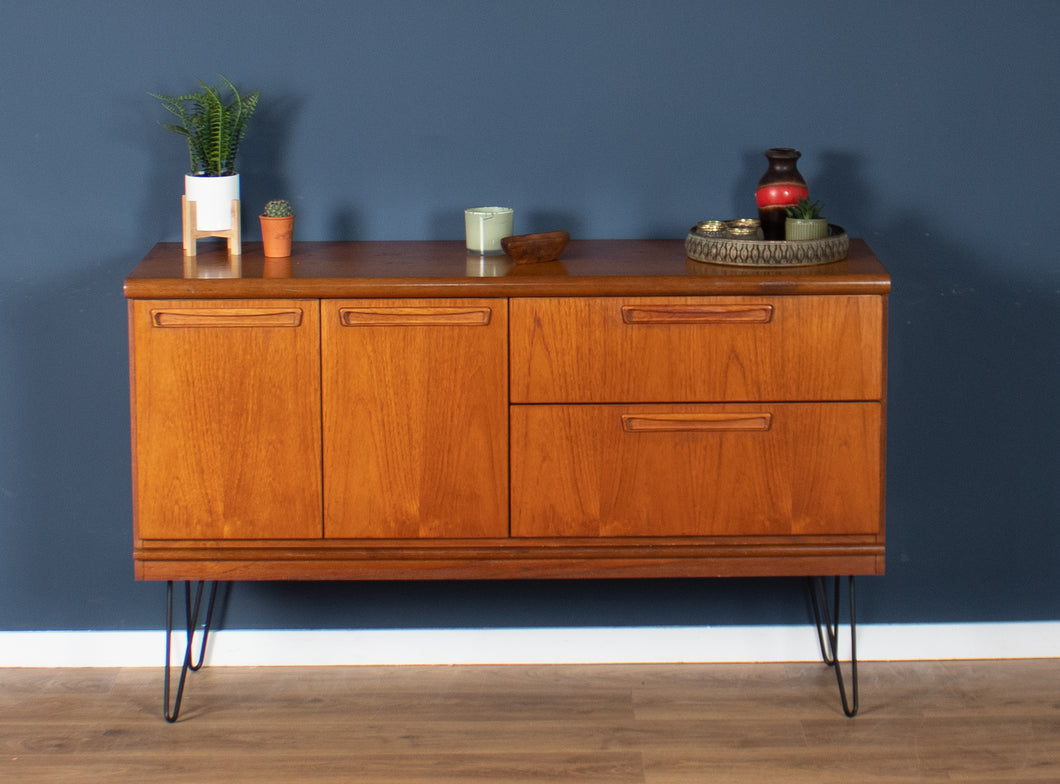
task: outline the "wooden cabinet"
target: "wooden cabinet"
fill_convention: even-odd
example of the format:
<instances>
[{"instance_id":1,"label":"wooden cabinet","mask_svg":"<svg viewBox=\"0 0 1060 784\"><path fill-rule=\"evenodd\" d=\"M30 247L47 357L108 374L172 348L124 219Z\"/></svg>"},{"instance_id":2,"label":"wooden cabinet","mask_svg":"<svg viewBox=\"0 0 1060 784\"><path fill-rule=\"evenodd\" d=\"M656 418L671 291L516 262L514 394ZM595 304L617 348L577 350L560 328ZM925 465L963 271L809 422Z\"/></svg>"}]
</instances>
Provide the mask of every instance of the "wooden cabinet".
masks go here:
<instances>
[{"instance_id":1,"label":"wooden cabinet","mask_svg":"<svg viewBox=\"0 0 1060 784\"><path fill-rule=\"evenodd\" d=\"M302 243L281 267L250 244L235 275L211 275L228 260L207 250L188 268L178 244L159 244L128 277L133 440L134 558L139 579L373 579L878 574L884 570L884 460L887 274L862 242L854 240L848 260L816 267L763 270L706 265L686 259L680 241L573 241L560 264L514 266L499 260L489 277L475 277L460 243Z\"/></svg>"}]
</instances>

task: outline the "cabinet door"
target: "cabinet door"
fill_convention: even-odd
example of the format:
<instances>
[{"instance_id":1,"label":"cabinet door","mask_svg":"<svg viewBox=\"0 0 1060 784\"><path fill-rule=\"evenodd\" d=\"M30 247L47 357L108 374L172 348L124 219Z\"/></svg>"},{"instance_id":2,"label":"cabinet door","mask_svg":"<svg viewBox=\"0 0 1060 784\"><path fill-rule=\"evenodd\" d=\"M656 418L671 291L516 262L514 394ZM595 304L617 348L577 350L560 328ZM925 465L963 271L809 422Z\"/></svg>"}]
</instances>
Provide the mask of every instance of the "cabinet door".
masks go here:
<instances>
[{"instance_id":1,"label":"cabinet door","mask_svg":"<svg viewBox=\"0 0 1060 784\"><path fill-rule=\"evenodd\" d=\"M507 305L504 299L464 299L456 300L346 300L322 302L322 326L325 513L325 535L330 538L502 537L508 534L507 367Z\"/></svg>"},{"instance_id":2,"label":"cabinet door","mask_svg":"<svg viewBox=\"0 0 1060 784\"><path fill-rule=\"evenodd\" d=\"M575 537L863 535L882 534L882 477L881 406L877 403L754 404L712 405L521 405L512 407L512 535L519 537Z\"/></svg>"},{"instance_id":3,"label":"cabinet door","mask_svg":"<svg viewBox=\"0 0 1060 784\"><path fill-rule=\"evenodd\" d=\"M137 536L142 539L270 539L319 538L321 534L321 475L318 301L239 300L225 301L141 301L130 302L130 326L132 363L134 500Z\"/></svg>"}]
</instances>

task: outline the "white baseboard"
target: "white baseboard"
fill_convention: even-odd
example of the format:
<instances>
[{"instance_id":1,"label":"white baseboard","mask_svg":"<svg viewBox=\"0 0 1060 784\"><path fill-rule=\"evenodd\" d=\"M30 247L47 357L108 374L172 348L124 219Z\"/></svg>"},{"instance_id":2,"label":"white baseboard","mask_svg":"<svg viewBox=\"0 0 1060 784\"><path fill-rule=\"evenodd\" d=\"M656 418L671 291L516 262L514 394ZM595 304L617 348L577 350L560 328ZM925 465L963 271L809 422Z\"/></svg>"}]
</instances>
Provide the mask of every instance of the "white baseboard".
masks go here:
<instances>
[{"instance_id":1,"label":"white baseboard","mask_svg":"<svg viewBox=\"0 0 1060 784\"><path fill-rule=\"evenodd\" d=\"M218 666L396 665L786 662L819 661L818 642L811 626L722 626L714 627L643 627L389 630L222 630L210 635L207 664ZM1036 658L1060 658L1060 621L1022 623L859 625L857 641L859 661ZM162 666L164 656L163 635L160 631L46 631L38 632L0 632L0 667L121 667Z\"/></svg>"}]
</instances>

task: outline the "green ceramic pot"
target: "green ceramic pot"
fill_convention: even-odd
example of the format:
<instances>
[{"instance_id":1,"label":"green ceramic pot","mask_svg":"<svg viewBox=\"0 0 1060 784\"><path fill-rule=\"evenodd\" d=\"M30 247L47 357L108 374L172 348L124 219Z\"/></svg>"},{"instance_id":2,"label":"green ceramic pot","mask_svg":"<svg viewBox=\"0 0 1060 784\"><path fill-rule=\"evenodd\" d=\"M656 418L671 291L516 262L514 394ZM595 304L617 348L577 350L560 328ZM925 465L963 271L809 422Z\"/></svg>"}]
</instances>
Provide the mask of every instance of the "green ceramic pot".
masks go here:
<instances>
[{"instance_id":1,"label":"green ceramic pot","mask_svg":"<svg viewBox=\"0 0 1060 784\"><path fill-rule=\"evenodd\" d=\"M790 241L822 239L828 236L828 223L826 218L805 219L795 218L785 218L785 240Z\"/></svg>"}]
</instances>

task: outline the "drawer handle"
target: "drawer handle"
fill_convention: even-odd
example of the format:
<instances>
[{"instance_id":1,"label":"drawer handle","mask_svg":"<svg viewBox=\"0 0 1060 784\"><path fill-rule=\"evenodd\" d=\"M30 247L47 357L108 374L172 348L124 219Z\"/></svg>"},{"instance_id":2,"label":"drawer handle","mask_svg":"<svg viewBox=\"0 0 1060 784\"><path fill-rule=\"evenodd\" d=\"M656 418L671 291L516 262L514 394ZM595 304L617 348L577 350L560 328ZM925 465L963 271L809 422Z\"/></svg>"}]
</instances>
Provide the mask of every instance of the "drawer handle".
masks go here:
<instances>
[{"instance_id":1,"label":"drawer handle","mask_svg":"<svg viewBox=\"0 0 1060 784\"><path fill-rule=\"evenodd\" d=\"M623 323L632 325L645 324L762 324L771 322L773 314L773 306L768 304L749 305L704 304L706 305L626 305L621 308Z\"/></svg>"},{"instance_id":2,"label":"drawer handle","mask_svg":"<svg viewBox=\"0 0 1060 784\"><path fill-rule=\"evenodd\" d=\"M303 310L296 309L216 308L218 309L162 309L150 311L152 326L160 328L210 328L233 327L298 327L302 324Z\"/></svg>"},{"instance_id":3,"label":"drawer handle","mask_svg":"<svg viewBox=\"0 0 1060 784\"><path fill-rule=\"evenodd\" d=\"M715 432L738 431L769 431L772 423L772 413L704 413L702 414L622 414L623 429L627 432L635 433L644 432Z\"/></svg>"},{"instance_id":4,"label":"drawer handle","mask_svg":"<svg viewBox=\"0 0 1060 784\"><path fill-rule=\"evenodd\" d=\"M491 320L492 309L488 307L360 307L356 308L339 308L340 323L347 327L390 326L487 326Z\"/></svg>"}]
</instances>

